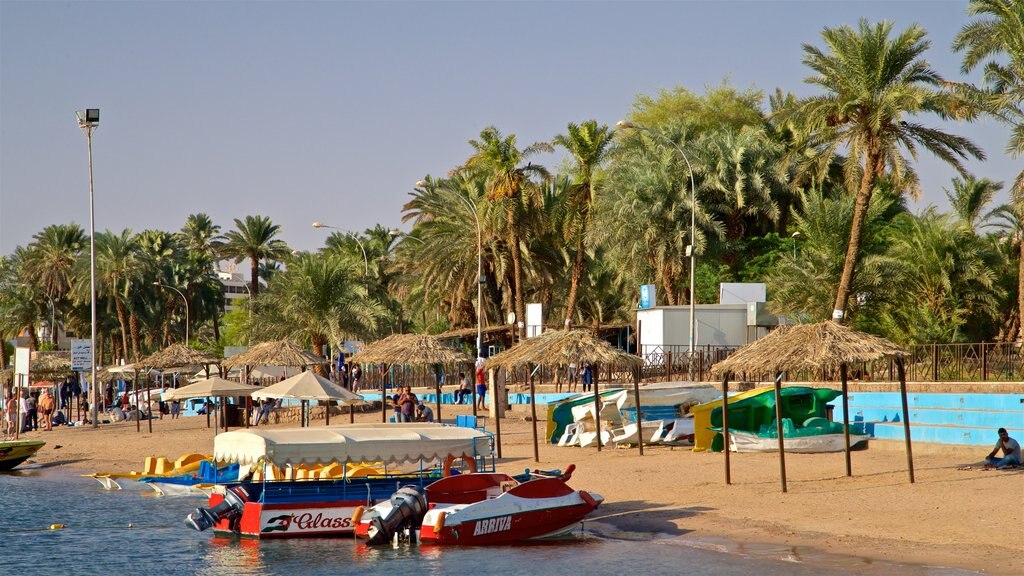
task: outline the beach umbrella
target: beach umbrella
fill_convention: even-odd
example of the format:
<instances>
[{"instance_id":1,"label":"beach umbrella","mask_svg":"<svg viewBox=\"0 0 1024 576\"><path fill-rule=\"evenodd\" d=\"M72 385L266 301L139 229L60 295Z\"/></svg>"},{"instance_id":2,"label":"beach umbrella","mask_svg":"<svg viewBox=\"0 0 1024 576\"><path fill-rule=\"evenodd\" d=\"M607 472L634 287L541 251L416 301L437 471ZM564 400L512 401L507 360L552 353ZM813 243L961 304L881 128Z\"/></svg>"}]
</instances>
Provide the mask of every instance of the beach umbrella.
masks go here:
<instances>
[{"instance_id":1,"label":"beach umbrella","mask_svg":"<svg viewBox=\"0 0 1024 576\"><path fill-rule=\"evenodd\" d=\"M251 397L255 399L276 398L299 400L303 402L310 401L327 401L326 424L329 425L330 403L337 402L343 405L351 405L363 403L362 397L310 371L307 371L252 393Z\"/></svg>"},{"instance_id":2,"label":"beach umbrella","mask_svg":"<svg viewBox=\"0 0 1024 576\"><path fill-rule=\"evenodd\" d=\"M638 369L644 364L642 358L614 348L605 341L594 337L588 330L549 330L487 360L484 364L484 368L501 368L510 369L540 365L558 366L573 363L581 367L586 364L620 366L634 369L634 391L637 409L637 426L641 426L641 409L639 395ZM597 428L597 448L601 451L600 408L600 398L596 376L593 383L595 410L595 421ZM536 402L534 386L531 379L531 398L535 461L539 461L539 444L536 426ZM639 428L639 438L643 439L643 430ZM642 455L642 440L638 444Z\"/></svg>"},{"instance_id":3,"label":"beach umbrella","mask_svg":"<svg viewBox=\"0 0 1024 576\"><path fill-rule=\"evenodd\" d=\"M215 397L221 399L222 413L224 404L223 399L230 396L249 396L259 389L249 385L216 377L212 377L183 387L169 390L160 396L164 401L194 398L204 398ZM228 429L226 416L224 422L225 429Z\"/></svg>"},{"instance_id":4,"label":"beach umbrella","mask_svg":"<svg viewBox=\"0 0 1024 576\"><path fill-rule=\"evenodd\" d=\"M430 366L441 364L470 363L472 358L463 352L443 344L435 336L423 334L394 334L368 345L350 358L350 362L364 364L391 364L421 366ZM435 383L437 420L441 421L441 396L440 383ZM385 388L382 383L382 421L386 420Z\"/></svg>"},{"instance_id":5,"label":"beach umbrella","mask_svg":"<svg viewBox=\"0 0 1024 576\"><path fill-rule=\"evenodd\" d=\"M899 376L909 480L914 483L913 461L906 386L905 360L910 355L905 349L885 339L861 332L831 321L810 324L781 326L764 337L745 346L712 367L712 374L722 378L723 402L723 435L725 451L726 484L731 483L728 438L728 384L730 375L744 373L748 376L772 375L775 382L775 404L778 429L782 491L787 492L785 461L784 437L781 414L781 380L786 371L809 370L816 373L826 370L838 370L841 378L844 419L845 455L847 476L852 476L849 435L848 382L848 365L889 358L895 361Z\"/></svg>"}]
</instances>

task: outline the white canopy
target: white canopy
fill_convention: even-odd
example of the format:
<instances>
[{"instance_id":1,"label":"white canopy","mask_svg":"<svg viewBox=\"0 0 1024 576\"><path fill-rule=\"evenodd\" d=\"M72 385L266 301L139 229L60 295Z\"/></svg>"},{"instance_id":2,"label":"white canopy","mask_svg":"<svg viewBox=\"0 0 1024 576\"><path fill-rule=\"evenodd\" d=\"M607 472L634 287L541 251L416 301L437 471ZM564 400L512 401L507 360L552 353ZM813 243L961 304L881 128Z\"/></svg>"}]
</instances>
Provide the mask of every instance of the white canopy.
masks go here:
<instances>
[{"instance_id":1,"label":"white canopy","mask_svg":"<svg viewBox=\"0 0 1024 576\"><path fill-rule=\"evenodd\" d=\"M166 401L202 397L248 396L259 388L217 377L212 377L181 388L175 389L162 394L162 399Z\"/></svg>"},{"instance_id":2,"label":"white canopy","mask_svg":"<svg viewBox=\"0 0 1024 576\"><path fill-rule=\"evenodd\" d=\"M310 371L306 371L287 379L257 391L252 394L253 399L276 398L281 398L299 400L314 400L337 401L345 405L363 403L362 397Z\"/></svg>"},{"instance_id":3,"label":"white canopy","mask_svg":"<svg viewBox=\"0 0 1024 576\"><path fill-rule=\"evenodd\" d=\"M262 430L248 429L221 433L215 437L214 458L219 461L231 461L246 465L254 464L262 459L277 466L379 461L388 464L400 464L439 460L449 456L478 456L491 454L490 436L484 432L470 428L416 423L404 424L354 424L321 428Z\"/></svg>"}]
</instances>

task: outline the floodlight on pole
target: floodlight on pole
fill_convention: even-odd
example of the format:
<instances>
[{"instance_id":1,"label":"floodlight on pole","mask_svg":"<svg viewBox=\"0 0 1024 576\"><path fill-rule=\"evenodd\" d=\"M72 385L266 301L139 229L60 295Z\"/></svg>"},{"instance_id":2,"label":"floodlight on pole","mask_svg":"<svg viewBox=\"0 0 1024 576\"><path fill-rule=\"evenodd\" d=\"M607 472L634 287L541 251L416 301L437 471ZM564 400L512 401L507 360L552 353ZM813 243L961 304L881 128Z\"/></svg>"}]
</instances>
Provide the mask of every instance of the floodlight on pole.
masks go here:
<instances>
[{"instance_id":1,"label":"floodlight on pole","mask_svg":"<svg viewBox=\"0 0 1024 576\"><path fill-rule=\"evenodd\" d=\"M152 285L168 288L173 290L181 296L185 304L185 344L188 345L189 339L189 310L188 301L183 292L172 286L161 283L155 280Z\"/></svg>"},{"instance_id":2,"label":"floodlight on pole","mask_svg":"<svg viewBox=\"0 0 1024 576\"><path fill-rule=\"evenodd\" d=\"M93 392L92 413L92 424L94 428L98 427L98 414L99 391L96 375L96 342L97 328L96 275L94 197L94 187L92 149L91 143L93 130L99 126L99 109L87 109L83 111L76 111L79 126L87 136L89 191L90 269L90 300L91 322L91 346L90 350L91 362L91 379L90 384Z\"/></svg>"},{"instance_id":3,"label":"floodlight on pole","mask_svg":"<svg viewBox=\"0 0 1024 576\"><path fill-rule=\"evenodd\" d=\"M477 323L477 339L476 343L477 353L477 358L482 358L482 323L481 310L483 305L482 296L482 287L484 282L484 278L482 274L482 230L476 204L467 197L459 194L454 195L467 206L473 215L477 231L477 261L478 265L477 276L477 303L476 307ZM421 180L415 184L420 188L427 188L428 182Z\"/></svg>"},{"instance_id":4,"label":"floodlight on pole","mask_svg":"<svg viewBox=\"0 0 1024 576\"><path fill-rule=\"evenodd\" d=\"M324 224L318 221L312 223L312 227L316 229L326 228L329 229L337 230L353 238L357 243L361 250L364 260L364 276L368 276L368 261L367 254L357 234L350 231L337 227Z\"/></svg>"},{"instance_id":5,"label":"floodlight on pole","mask_svg":"<svg viewBox=\"0 0 1024 576\"><path fill-rule=\"evenodd\" d=\"M796 231L791 234L791 238L793 239L793 257L795 263L797 256L797 240L801 237L801 233L798 231Z\"/></svg>"},{"instance_id":6,"label":"floodlight on pole","mask_svg":"<svg viewBox=\"0 0 1024 576\"><path fill-rule=\"evenodd\" d=\"M663 134L654 130L622 119L615 125L619 128L635 129L646 132L672 145L675 150L685 162L689 171L691 194L691 213L690 244L687 249L690 260L690 319L689 342L689 379L694 382L694 361L696 330L695 307L695 279L696 257L695 231L696 196L694 179L692 167L686 155L678 144Z\"/></svg>"}]
</instances>

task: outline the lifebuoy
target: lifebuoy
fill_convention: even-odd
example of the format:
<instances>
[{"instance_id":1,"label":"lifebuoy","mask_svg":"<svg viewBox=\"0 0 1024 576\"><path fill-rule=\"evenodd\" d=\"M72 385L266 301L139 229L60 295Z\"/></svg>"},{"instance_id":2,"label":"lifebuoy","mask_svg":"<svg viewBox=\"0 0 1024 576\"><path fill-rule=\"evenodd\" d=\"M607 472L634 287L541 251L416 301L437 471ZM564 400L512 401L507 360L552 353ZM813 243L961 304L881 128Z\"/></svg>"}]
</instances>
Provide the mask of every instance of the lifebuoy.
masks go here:
<instances>
[{"instance_id":1,"label":"lifebuoy","mask_svg":"<svg viewBox=\"0 0 1024 576\"><path fill-rule=\"evenodd\" d=\"M458 456L448 455L443 462L442 473L442 477L450 477L452 474L452 465L457 458L462 459L470 473L476 473L477 470L475 460L471 457L464 455Z\"/></svg>"}]
</instances>

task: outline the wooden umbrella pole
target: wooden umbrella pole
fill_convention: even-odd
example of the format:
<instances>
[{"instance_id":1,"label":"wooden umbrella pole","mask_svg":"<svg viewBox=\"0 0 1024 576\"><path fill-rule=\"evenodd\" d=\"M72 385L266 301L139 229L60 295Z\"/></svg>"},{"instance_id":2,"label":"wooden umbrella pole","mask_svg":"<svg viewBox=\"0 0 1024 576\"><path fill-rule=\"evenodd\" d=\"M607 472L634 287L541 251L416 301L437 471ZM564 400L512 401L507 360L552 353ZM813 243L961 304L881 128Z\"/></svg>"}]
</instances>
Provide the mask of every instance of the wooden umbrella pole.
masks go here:
<instances>
[{"instance_id":1,"label":"wooden umbrella pole","mask_svg":"<svg viewBox=\"0 0 1024 576\"><path fill-rule=\"evenodd\" d=\"M639 455L643 456L644 452L643 446L644 440L642 422L642 412L639 388L640 367L639 368L634 369L634 393L638 435L638 445Z\"/></svg>"},{"instance_id":2,"label":"wooden umbrella pole","mask_svg":"<svg viewBox=\"0 0 1024 576\"><path fill-rule=\"evenodd\" d=\"M532 371L532 366L529 376L531 415L531 425L533 436L534 458L536 463L540 463L539 456L539 445L537 427L536 396L534 378Z\"/></svg>"},{"instance_id":3,"label":"wooden umbrella pole","mask_svg":"<svg viewBox=\"0 0 1024 576\"><path fill-rule=\"evenodd\" d=\"M594 398L595 412L594 417L596 426L597 438L597 450L599 453L602 449L601 432L600 411L601 411L599 391L598 378L595 371L593 382ZM578 367L582 365L577 362Z\"/></svg>"},{"instance_id":4,"label":"wooden umbrella pole","mask_svg":"<svg viewBox=\"0 0 1024 576\"><path fill-rule=\"evenodd\" d=\"M842 395L843 421L844 425L844 446L846 470L846 474L848 477L852 476L852 467L850 449L850 432L849 415L848 392L848 368L846 364L842 364L840 368Z\"/></svg>"},{"instance_id":5,"label":"wooden umbrella pole","mask_svg":"<svg viewBox=\"0 0 1024 576\"><path fill-rule=\"evenodd\" d=\"M435 403L436 407L436 421L441 423L442 419L441 398L442 391L439 378L435 377L436 401Z\"/></svg>"},{"instance_id":6,"label":"wooden umbrella pole","mask_svg":"<svg viewBox=\"0 0 1024 576\"><path fill-rule=\"evenodd\" d=\"M387 403L386 384L382 374L380 379L381 391L381 398L382 410L381 415L382 419L382 423L387 423ZM389 372L389 378L390 376L390 370Z\"/></svg>"},{"instance_id":7,"label":"wooden umbrella pole","mask_svg":"<svg viewBox=\"0 0 1024 576\"><path fill-rule=\"evenodd\" d=\"M912 450L912 443L909 419L909 413L907 396L905 366L902 358L898 358L896 361L900 385L900 389L902 405L902 411L905 439L905 446L909 478L910 483L915 483Z\"/></svg>"},{"instance_id":8,"label":"wooden umbrella pole","mask_svg":"<svg viewBox=\"0 0 1024 576\"><path fill-rule=\"evenodd\" d=\"M727 485L731 485L731 470L729 438L728 409L728 400L729 376L728 372L723 376L722 387L722 418L724 455L725 471L725 481Z\"/></svg>"},{"instance_id":9,"label":"wooden umbrella pole","mask_svg":"<svg viewBox=\"0 0 1024 576\"><path fill-rule=\"evenodd\" d=\"M223 428L226 433L229 429L229 424L228 420L227 411L226 397L222 396L220 398L220 405L221 409L220 412L220 416L222 420Z\"/></svg>"},{"instance_id":10,"label":"wooden umbrella pole","mask_svg":"<svg viewBox=\"0 0 1024 576\"><path fill-rule=\"evenodd\" d=\"M210 426L211 417L210 412L211 412L212 404L209 397L204 398L204 410L206 414L206 420L207 428L211 427ZM215 433L216 431L216 425L215 427Z\"/></svg>"},{"instance_id":11,"label":"wooden umbrella pole","mask_svg":"<svg viewBox=\"0 0 1024 576\"><path fill-rule=\"evenodd\" d=\"M147 420L148 426L148 432L152 434L152 425L153 417L151 413L152 409L151 387L147 386L147 402L148 416ZM158 414L160 411L158 408Z\"/></svg>"},{"instance_id":12,"label":"wooden umbrella pole","mask_svg":"<svg viewBox=\"0 0 1024 576\"><path fill-rule=\"evenodd\" d=\"M782 371L777 374L775 381L775 405L778 439L778 446L780 461L781 484L783 493L787 492L787 483L786 474L783 424L781 408L781 382L783 375Z\"/></svg>"}]
</instances>

